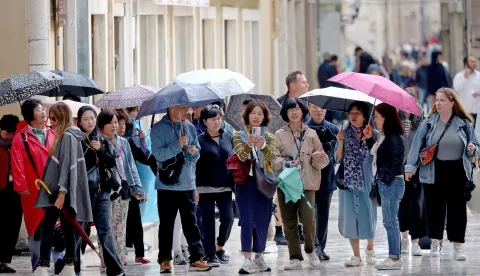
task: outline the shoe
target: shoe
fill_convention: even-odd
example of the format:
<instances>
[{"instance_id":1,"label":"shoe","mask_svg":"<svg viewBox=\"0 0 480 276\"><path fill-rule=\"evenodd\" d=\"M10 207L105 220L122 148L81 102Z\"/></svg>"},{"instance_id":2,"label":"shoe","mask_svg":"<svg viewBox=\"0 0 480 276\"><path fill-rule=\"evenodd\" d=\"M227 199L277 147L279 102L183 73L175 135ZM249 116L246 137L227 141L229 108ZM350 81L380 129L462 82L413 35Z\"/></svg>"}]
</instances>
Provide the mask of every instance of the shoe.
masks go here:
<instances>
[{"instance_id":1,"label":"shoe","mask_svg":"<svg viewBox=\"0 0 480 276\"><path fill-rule=\"evenodd\" d=\"M463 247L459 246L461 247L454 247L453 256L454 260L459 261L466 261L467 259L467 258L464 252Z\"/></svg>"},{"instance_id":2,"label":"shoe","mask_svg":"<svg viewBox=\"0 0 480 276\"><path fill-rule=\"evenodd\" d=\"M306 243L305 242L305 237L303 232L303 228L302 225L298 225L298 231L301 245L302 244Z\"/></svg>"},{"instance_id":3,"label":"shoe","mask_svg":"<svg viewBox=\"0 0 480 276\"><path fill-rule=\"evenodd\" d=\"M419 245L420 244L413 244L412 242L411 252L412 250L412 256L422 256L423 254L421 249Z\"/></svg>"},{"instance_id":4,"label":"shoe","mask_svg":"<svg viewBox=\"0 0 480 276\"><path fill-rule=\"evenodd\" d=\"M12 274L16 273L16 270L15 270L9 266L0 266L0 274L3 273L8 274Z\"/></svg>"},{"instance_id":5,"label":"shoe","mask_svg":"<svg viewBox=\"0 0 480 276\"><path fill-rule=\"evenodd\" d=\"M146 259L143 257L136 257L135 259L135 263L148 264L151 262L150 260Z\"/></svg>"},{"instance_id":6,"label":"shoe","mask_svg":"<svg viewBox=\"0 0 480 276\"><path fill-rule=\"evenodd\" d=\"M189 272L190 271L208 271L212 269L212 267L207 264L202 260L199 260L194 263L190 264Z\"/></svg>"},{"instance_id":7,"label":"shoe","mask_svg":"<svg viewBox=\"0 0 480 276\"><path fill-rule=\"evenodd\" d=\"M365 251L366 255L366 258L367 264L371 265L375 265L377 260L375 252L375 250L370 250L366 249Z\"/></svg>"},{"instance_id":8,"label":"shoe","mask_svg":"<svg viewBox=\"0 0 480 276\"><path fill-rule=\"evenodd\" d=\"M270 267L266 264L263 256L259 256L261 257L255 257L255 259L253 261L257 268L258 268L259 272L267 272L271 271Z\"/></svg>"},{"instance_id":9,"label":"shoe","mask_svg":"<svg viewBox=\"0 0 480 276\"><path fill-rule=\"evenodd\" d=\"M55 261L54 268L54 274L56 275L60 274L60 273L63 269L65 265L65 263L63 259L58 259L56 263Z\"/></svg>"},{"instance_id":10,"label":"shoe","mask_svg":"<svg viewBox=\"0 0 480 276\"><path fill-rule=\"evenodd\" d=\"M34 272L32 276L49 276L48 269L48 267L37 267Z\"/></svg>"},{"instance_id":11,"label":"shoe","mask_svg":"<svg viewBox=\"0 0 480 276\"><path fill-rule=\"evenodd\" d=\"M398 270L402 269L402 262L399 258L397 261L393 261L392 259L388 258L387 257L384 261L376 265L375 266L376 269L381 270Z\"/></svg>"},{"instance_id":12,"label":"shoe","mask_svg":"<svg viewBox=\"0 0 480 276\"><path fill-rule=\"evenodd\" d=\"M191 255L189 251L188 246L181 246L181 250L185 260L189 260Z\"/></svg>"},{"instance_id":13,"label":"shoe","mask_svg":"<svg viewBox=\"0 0 480 276\"><path fill-rule=\"evenodd\" d=\"M266 243L266 247L263 253L276 253L278 252L278 248L276 242L274 241L267 241Z\"/></svg>"},{"instance_id":14,"label":"shoe","mask_svg":"<svg viewBox=\"0 0 480 276\"><path fill-rule=\"evenodd\" d=\"M64 266L64 267L59 275L62 276L76 276L75 269L74 271L74 266L68 265Z\"/></svg>"},{"instance_id":15,"label":"shoe","mask_svg":"<svg viewBox=\"0 0 480 276\"><path fill-rule=\"evenodd\" d=\"M349 260L345 261L344 265L347 267L350 267L363 266L363 262L360 257L352 256Z\"/></svg>"},{"instance_id":16,"label":"shoe","mask_svg":"<svg viewBox=\"0 0 480 276\"><path fill-rule=\"evenodd\" d=\"M221 265L219 258L215 255L208 257L207 262L207 264L211 267L220 267L220 263Z\"/></svg>"},{"instance_id":17,"label":"shoe","mask_svg":"<svg viewBox=\"0 0 480 276\"><path fill-rule=\"evenodd\" d=\"M150 243L144 242L144 249L145 251L149 251L152 247L152 245L148 244Z\"/></svg>"},{"instance_id":18,"label":"shoe","mask_svg":"<svg viewBox=\"0 0 480 276\"><path fill-rule=\"evenodd\" d=\"M259 272L259 270L256 264L250 259L245 259L243 264L238 273L241 274L253 274Z\"/></svg>"},{"instance_id":19,"label":"shoe","mask_svg":"<svg viewBox=\"0 0 480 276\"><path fill-rule=\"evenodd\" d=\"M228 264L229 262L229 257L230 257L226 252L225 250L219 250L218 252L217 250L215 254L216 256L219 260L221 264Z\"/></svg>"},{"instance_id":20,"label":"shoe","mask_svg":"<svg viewBox=\"0 0 480 276\"><path fill-rule=\"evenodd\" d=\"M436 257L440 256L440 242L433 242L431 243L430 256L432 257Z\"/></svg>"},{"instance_id":21,"label":"shoe","mask_svg":"<svg viewBox=\"0 0 480 276\"><path fill-rule=\"evenodd\" d=\"M177 265L187 265L187 262L185 258L184 259L184 254L180 251L178 251L174 253L174 264Z\"/></svg>"},{"instance_id":22,"label":"shoe","mask_svg":"<svg viewBox=\"0 0 480 276\"><path fill-rule=\"evenodd\" d=\"M406 239L402 239L401 242L401 254L409 254L409 240L407 237Z\"/></svg>"},{"instance_id":23,"label":"shoe","mask_svg":"<svg viewBox=\"0 0 480 276\"><path fill-rule=\"evenodd\" d=\"M172 268L171 261L164 261L160 263L160 273L171 273L173 269Z\"/></svg>"},{"instance_id":24,"label":"shoe","mask_svg":"<svg viewBox=\"0 0 480 276\"><path fill-rule=\"evenodd\" d=\"M286 239L283 233L284 232L280 232L275 235L274 241L275 241L277 245L287 245Z\"/></svg>"},{"instance_id":25,"label":"shoe","mask_svg":"<svg viewBox=\"0 0 480 276\"><path fill-rule=\"evenodd\" d=\"M321 261L325 261L330 260L330 256L326 254L323 250L319 249L318 250L317 248L316 253L318 257Z\"/></svg>"},{"instance_id":26,"label":"shoe","mask_svg":"<svg viewBox=\"0 0 480 276\"><path fill-rule=\"evenodd\" d=\"M300 260L296 259L292 259L289 264L284 267L285 270L301 270L303 269L302 262Z\"/></svg>"},{"instance_id":27,"label":"shoe","mask_svg":"<svg viewBox=\"0 0 480 276\"><path fill-rule=\"evenodd\" d=\"M309 259L310 265L313 268L319 268L320 266L320 261L316 253L317 252L311 252L313 253L307 254L307 255Z\"/></svg>"}]
</instances>

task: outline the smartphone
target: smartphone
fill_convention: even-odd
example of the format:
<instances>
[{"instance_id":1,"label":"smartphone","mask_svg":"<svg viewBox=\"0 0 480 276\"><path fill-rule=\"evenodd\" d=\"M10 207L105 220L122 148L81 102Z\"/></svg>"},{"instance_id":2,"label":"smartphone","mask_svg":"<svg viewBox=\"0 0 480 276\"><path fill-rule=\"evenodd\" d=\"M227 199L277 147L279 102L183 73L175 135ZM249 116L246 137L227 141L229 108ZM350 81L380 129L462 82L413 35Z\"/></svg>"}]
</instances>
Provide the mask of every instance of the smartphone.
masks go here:
<instances>
[{"instance_id":1,"label":"smartphone","mask_svg":"<svg viewBox=\"0 0 480 276\"><path fill-rule=\"evenodd\" d=\"M261 127L253 127L252 130L252 135L261 136Z\"/></svg>"},{"instance_id":2,"label":"smartphone","mask_svg":"<svg viewBox=\"0 0 480 276\"><path fill-rule=\"evenodd\" d=\"M92 136L92 140L97 141L98 141L98 136Z\"/></svg>"}]
</instances>

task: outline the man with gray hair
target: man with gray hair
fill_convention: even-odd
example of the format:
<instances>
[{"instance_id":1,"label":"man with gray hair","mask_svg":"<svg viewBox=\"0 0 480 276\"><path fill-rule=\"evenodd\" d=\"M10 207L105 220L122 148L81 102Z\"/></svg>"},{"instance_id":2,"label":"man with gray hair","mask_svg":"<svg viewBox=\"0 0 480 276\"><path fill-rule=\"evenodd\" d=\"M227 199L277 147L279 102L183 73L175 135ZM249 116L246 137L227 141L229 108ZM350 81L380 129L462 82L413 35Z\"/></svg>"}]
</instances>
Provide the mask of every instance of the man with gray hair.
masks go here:
<instances>
[{"instance_id":1,"label":"man with gray hair","mask_svg":"<svg viewBox=\"0 0 480 276\"><path fill-rule=\"evenodd\" d=\"M328 79L336 75L337 74L335 66L331 64L331 57L330 53L324 51L323 56L323 62L320 66L318 70L318 79L320 88L327 88L325 87L333 86L333 83L329 82Z\"/></svg>"}]
</instances>

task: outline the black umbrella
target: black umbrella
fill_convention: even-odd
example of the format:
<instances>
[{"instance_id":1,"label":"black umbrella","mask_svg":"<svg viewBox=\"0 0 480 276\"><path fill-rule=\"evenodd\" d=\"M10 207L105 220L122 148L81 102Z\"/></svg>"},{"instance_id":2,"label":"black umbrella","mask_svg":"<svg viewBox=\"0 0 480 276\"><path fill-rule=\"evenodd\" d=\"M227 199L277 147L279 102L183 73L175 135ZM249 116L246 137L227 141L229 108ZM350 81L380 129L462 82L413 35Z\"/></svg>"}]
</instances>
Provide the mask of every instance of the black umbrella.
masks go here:
<instances>
[{"instance_id":1,"label":"black umbrella","mask_svg":"<svg viewBox=\"0 0 480 276\"><path fill-rule=\"evenodd\" d=\"M55 70L49 71L63 77L64 79L61 84L57 87L49 90L41 94L42 95L51 97L55 97L71 95L81 97L86 97L99 94L103 94L104 92L95 81L87 76L65 71Z\"/></svg>"}]
</instances>

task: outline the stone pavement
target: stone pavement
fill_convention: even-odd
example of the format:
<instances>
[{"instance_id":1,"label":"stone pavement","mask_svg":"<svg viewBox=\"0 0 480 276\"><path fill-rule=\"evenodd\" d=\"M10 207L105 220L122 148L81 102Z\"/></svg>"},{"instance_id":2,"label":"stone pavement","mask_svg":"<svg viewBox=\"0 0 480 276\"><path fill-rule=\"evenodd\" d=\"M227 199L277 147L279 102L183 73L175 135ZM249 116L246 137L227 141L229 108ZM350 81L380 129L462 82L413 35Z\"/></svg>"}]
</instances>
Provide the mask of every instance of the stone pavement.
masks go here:
<instances>
[{"instance_id":1,"label":"stone pavement","mask_svg":"<svg viewBox=\"0 0 480 276\"><path fill-rule=\"evenodd\" d=\"M376 271L373 266L368 266L353 268L346 268L342 263L352 255L348 240L341 237L337 228L338 214L338 193L335 192L332 202L329 227L329 237L326 252L331 256L331 260L322 262L321 268L316 270L309 269L306 263L302 271L286 272L283 268L288 262L288 251L286 246L279 246L279 254L267 254L265 259L272 269L271 273L266 273L262 275L303 275L350 275L432 275L480 275L480 236L480 216L472 216L469 212L465 251L468 257L466 262L452 261L452 246L448 241L444 241L444 247L440 258L430 258L426 250L423 257L403 256L404 267L402 271L387 272L383 271ZM226 248L231 256L231 261L229 265L216 268L209 272L198 272L194 273L188 272L187 266L176 266L173 275L238 275L238 270L242 264L243 258L239 252L240 246L240 230L236 223ZM126 269L126 274L130 276L139 275L159 275L159 265L155 262L159 247L155 246L151 250L146 252L146 257L153 262L149 265L133 264L134 254L130 252L128 258L129 263ZM379 259L386 258L388 251L386 232L381 222L381 211L379 211L375 249ZM95 253L90 251L83 256L84 260L82 275L91 276L102 275L99 268L100 262ZM18 275L31 275L29 257L15 257L12 266L18 270ZM157 227L153 227L145 232L145 241L153 245L158 244ZM365 249L367 241L361 241L361 251Z\"/></svg>"}]
</instances>

